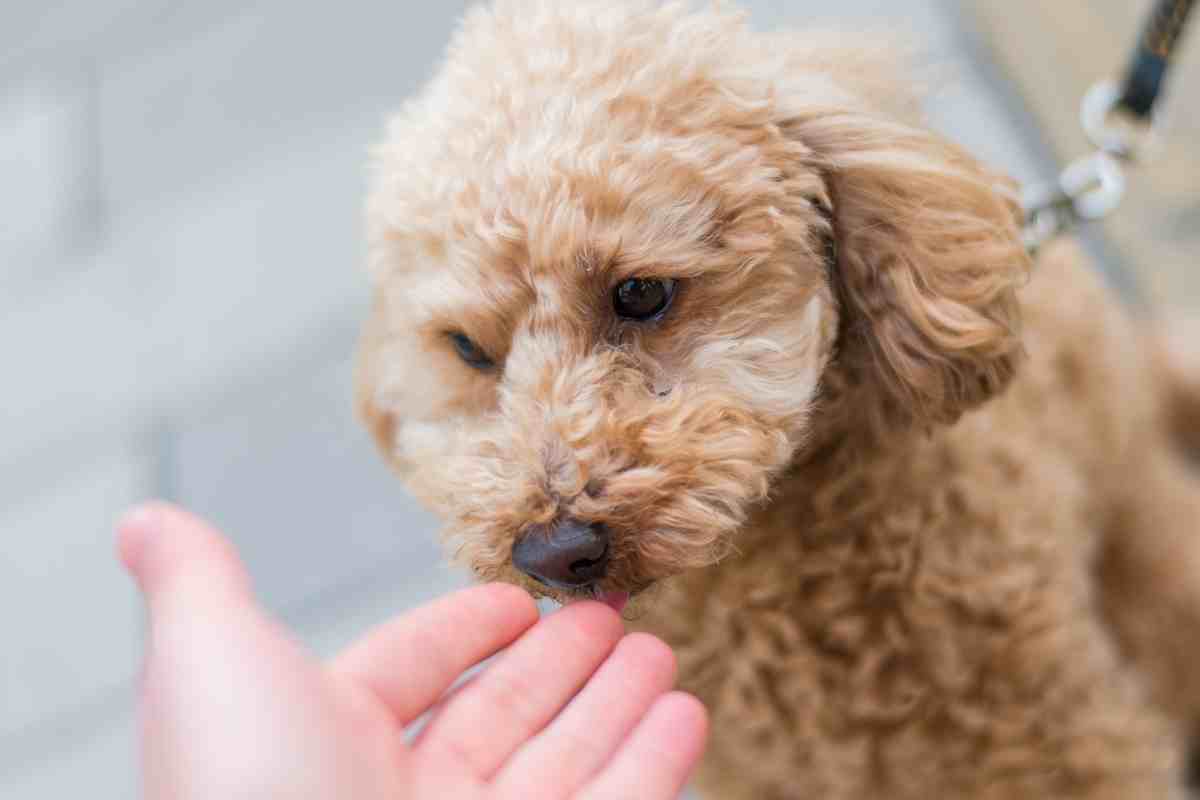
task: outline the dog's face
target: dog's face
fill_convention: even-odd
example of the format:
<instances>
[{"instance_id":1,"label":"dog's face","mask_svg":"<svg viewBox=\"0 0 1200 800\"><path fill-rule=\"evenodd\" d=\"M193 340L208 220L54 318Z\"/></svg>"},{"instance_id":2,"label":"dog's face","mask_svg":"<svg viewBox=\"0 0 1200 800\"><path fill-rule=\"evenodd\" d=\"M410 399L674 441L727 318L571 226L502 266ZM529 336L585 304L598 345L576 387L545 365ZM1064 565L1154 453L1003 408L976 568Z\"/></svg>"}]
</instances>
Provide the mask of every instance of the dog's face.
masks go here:
<instances>
[{"instance_id":1,"label":"dog's face","mask_svg":"<svg viewBox=\"0 0 1200 800\"><path fill-rule=\"evenodd\" d=\"M614 10L527 1L469 17L441 74L395 123L379 155L369 214L375 305L363 339L359 376L359 407L385 453L416 494L446 519L454 552L483 578L513 580L557 597L587 594L621 596L728 554L749 511L766 499L772 481L822 423L821 386L831 370L862 389L861 425L890 426L951 419L1004 384L1015 349L1011 289L1024 267L1010 206L974 162L928 133L884 118L831 77L830 51L797 48L791 59L764 56L764 42L730 17L634 4ZM846 65L869 94L861 63L847 55Z\"/></svg>"}]
</instances>

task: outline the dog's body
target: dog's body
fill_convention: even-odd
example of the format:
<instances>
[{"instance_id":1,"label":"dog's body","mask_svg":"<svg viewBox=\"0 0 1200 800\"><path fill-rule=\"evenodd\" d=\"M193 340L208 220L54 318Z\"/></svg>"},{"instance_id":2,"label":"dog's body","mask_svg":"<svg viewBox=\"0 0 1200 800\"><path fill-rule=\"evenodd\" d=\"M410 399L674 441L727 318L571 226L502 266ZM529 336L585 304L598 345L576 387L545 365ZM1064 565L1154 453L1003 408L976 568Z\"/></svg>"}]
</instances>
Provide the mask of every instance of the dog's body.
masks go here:
<instances>
[{"instance_id":1,"label":"dog's body","mask_svg":"<svg viewBox=\"0 0 1200 800\"><path fill-rule=\"evenodd\" d=\"M715 734L705 771L719 798L959 798L1076 797L1139 798L1180 796L1178 749L1200 710L1200 481L1181 461L1163 403L1165 389L1139 332L1115 306L1075 246L1062 242L1039 259L1032 283L1021 292L1027 357L1008 391L954 425L878 443L832 445L793 467L779 483L774 500L739 533L740 556L671 581L647 608L643 625L666 638L679 653L682 685L698 693L711 711Z\"/></svg>"},{"instance_id":2,"label":"dog's body","mask_svg":"<svg viewBox=\"0 0 1200 800\"><path fill-rule=\"evenodd\" d=\"M715 731L702 783L714 796L758 798L1181 797L1183 749L1200 712L1200 484L1178 454L1179 414L1200 414L1200 390L1109 298L1069 243L1050 248L1030 271L1009 184L913 121L903 82L877 54L829 38L750 33L733 16L639 3L579 4L513 0L470 16L441 74L398 120L380 154L369 219L377 303L363 339L359 407L386 454L418 495L448 518L457 554L483 578L512 580L551 596L640 593L633 618L676 646L683 685L708 703ZM512 562L519 543L552 539L564 524L604 541L579 582L565 584ZM628 287L665 298L644 316L622 305Z\"/></svg>"}]
</instances>

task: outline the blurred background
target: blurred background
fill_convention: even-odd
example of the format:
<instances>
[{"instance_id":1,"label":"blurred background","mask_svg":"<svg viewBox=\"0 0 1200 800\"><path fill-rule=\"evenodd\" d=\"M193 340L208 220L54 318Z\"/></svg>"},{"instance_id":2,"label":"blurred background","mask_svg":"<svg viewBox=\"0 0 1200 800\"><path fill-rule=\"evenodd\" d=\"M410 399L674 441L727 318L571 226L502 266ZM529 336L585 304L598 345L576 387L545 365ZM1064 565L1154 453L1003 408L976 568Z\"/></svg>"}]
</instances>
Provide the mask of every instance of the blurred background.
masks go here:
<instances>
[{"instance_id":1,"label":"blurred background","mask_svg":"<svg viewBox=\"0 0 1200 800\"><path fill-rule=\"evenodd\" d=\"M330 653L371 624L466 581L441 563L432 522L390 478L350 413L351 352L367 297L360 230L365 154L387 115L430 74L465 2L357 1L295 3L284 0L5 0L0 10L0 537L0 798L136 797L133 688L141 642L141 609L112 555L112 522L127 505L153 495L179 501L215 521L238 543L266 603L320 654ZM757 28L827 23L908 28L958 74L929 104L935 125L1025 181L1052 175L1058 163L1088 150L1074 118L1078 99L1090 83L1123 67L1147 2L1002 0L956 3L949 0L745 0ZM1183 143L1200 141L1198 110L1176 101L1200 91L1200 44L1195 31L1176 76L1166 156L1138 172L1118 217L1087 235L1087 244L1122 292L1193 313L1200 309L1200 161Z\"/></svg>"}]
</instances>

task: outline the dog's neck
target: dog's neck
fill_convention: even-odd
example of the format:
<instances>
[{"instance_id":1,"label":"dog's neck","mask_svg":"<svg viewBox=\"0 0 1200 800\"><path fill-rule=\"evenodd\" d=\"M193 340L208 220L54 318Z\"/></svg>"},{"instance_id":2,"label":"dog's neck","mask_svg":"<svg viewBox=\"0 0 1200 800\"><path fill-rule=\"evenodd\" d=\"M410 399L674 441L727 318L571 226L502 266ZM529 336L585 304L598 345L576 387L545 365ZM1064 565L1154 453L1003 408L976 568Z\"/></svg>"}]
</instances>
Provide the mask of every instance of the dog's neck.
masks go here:
<instances>
[{"instance_id":1,"label":"dog's neck","mask_svg":"<svg viewBox=\"0 0 1200 800\"><path fill-rule=\"evenodd\" d=\"M882 403L879 388L867 377L869 370L856 366L859 347L844 333L839 340L833 359L824 372L811 419L811 426L805 445L798 454L796 462L800 464L815 458L819 459L834 451L850 451L860 455L885 451L912 434L914 426L903 421L907 415Z\"/></svg>"},{"instance_id":2,"label":"dog's neck","mask_svg":"<svg viewBox=\"0 0 1200 800\"><path fill-rule=\"evenodd\" d=\"M937 433L925 425L897 423L898 416L881 415L878 403L872 402L873 385L856 378L856 372L835 361L826 371L818 401L814 407L809 434L780 479L779 490L786 495L792 483L811 489L838 480L842 476L865 469L882 472L904 469L905 453L912 453L914 442Z\"/></svg>"}]
</instances>

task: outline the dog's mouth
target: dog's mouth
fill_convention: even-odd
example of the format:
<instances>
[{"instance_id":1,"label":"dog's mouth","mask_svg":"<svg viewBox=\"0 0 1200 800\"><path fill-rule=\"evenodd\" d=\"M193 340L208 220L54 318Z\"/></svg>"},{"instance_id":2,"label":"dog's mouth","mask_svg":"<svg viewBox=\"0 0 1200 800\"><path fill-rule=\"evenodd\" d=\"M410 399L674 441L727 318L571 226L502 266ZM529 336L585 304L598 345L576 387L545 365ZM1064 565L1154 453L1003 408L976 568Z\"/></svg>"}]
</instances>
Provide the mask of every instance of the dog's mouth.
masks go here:
<instances>
[{"instance_id":1,"label":"dog's mouth","mask_svg":"<svg viewBox=\"0 0 1200 800\"><path fill-rule=\"evenodd\" d=\"M619 614L624 609L630 598L630 593L626 591L605 591L597 589L594 593L594 598L598 601L610 607Z\"/></svg>"},{"instance_id":2,"label":"dog's mouth","mask_svg":"<svg viewBox=\"0 0 1200 800\"><path fill-rule=\"evenodd\" d=\"M596 601L608 606L620 614L631 599L638 592L625 590L610 590L597 586L581 588L563 591L553 599L563 605L581 601Z\"/></svg>"},{"instance_id":3,"label":"dog's mouth","mask_svg":"<svg viewBox=\"0 0 1200 800\"><path fill-rule=\"evenodd\" d=\"M552 598L563 605L581 601L592 601L599 602L610 607L619 614L624 610L632 598L642 590L625 590L605 589L599 586L589 587L565 591Z\"/></svg>"}]
</instances>

